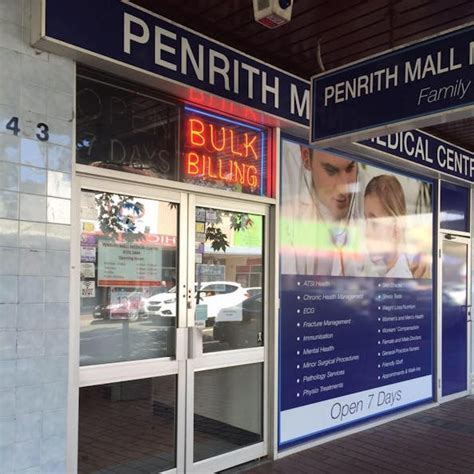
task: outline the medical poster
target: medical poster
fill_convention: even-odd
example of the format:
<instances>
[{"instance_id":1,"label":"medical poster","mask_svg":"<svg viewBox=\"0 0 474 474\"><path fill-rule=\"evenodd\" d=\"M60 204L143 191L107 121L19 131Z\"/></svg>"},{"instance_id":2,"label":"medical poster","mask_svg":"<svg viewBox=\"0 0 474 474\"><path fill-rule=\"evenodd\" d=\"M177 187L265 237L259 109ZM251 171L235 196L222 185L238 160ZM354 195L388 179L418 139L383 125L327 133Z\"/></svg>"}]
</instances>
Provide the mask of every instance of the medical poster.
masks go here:
<instances>
[{"instance_id":1,"label":"medical poster","mask_svg":"<svg viewBox=\"0 0 474 474\"><path fill-rule=\"evenodd\" d=\"M433 242L432 185L428 182L364 163L353 157L309 148L285 139L282 143L282 176L280 222L281 313L280 318L280 392L279 447L284 448L369 419L431 400L433 396L432 363L432 262Z\"/></svg>"}]
</instances>

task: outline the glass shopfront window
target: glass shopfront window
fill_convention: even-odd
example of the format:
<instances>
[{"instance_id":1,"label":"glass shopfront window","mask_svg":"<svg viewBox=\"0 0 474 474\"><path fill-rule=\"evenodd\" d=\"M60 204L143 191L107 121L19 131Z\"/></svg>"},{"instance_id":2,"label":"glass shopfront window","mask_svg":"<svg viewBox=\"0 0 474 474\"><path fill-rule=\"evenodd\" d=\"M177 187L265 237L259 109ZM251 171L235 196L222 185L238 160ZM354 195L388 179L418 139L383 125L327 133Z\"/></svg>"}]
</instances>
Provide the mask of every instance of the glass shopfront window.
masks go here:
<instances>
[{"instance_id":1,"label":"glass shopfront window","mask_svg":"<svg viewBox=\"0 0 474 474\"><path fill-rule=\"evenodd\" d=\"M172 203L102 192L83 191L81 195L81 340L80 349L81 365L86 365L173 356L176 321L177 233L178 206Z\"/></svg>"},{"instance_id":2,"label":"glass shopfront window","mask_svg":"<svg viewBox=\"0 0 474 474\"><path fill-rule=\"evenodd\" d=\"M274 176L268 158L268 135L266 129L163 99L153 91L148 91L116 79L112 82L110 77L102 77L99 73L80 70L77 82L77 127L76 156L79 164L159 178L259 196L272 196Z\"/></svg>"}]
</instances>

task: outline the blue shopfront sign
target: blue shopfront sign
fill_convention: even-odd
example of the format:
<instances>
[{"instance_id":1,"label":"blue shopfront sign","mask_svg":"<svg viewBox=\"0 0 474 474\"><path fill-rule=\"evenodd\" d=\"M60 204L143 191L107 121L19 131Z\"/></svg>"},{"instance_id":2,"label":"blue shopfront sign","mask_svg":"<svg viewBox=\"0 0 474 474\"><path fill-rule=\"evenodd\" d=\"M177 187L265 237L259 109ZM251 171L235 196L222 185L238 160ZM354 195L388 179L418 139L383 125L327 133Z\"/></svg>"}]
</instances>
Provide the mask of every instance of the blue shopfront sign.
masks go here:
<instances>
[{"instance_id":1,"label":"blue shopfront sign","mask_svg":"<svg viewBox=\"0 0 474 474\"><path fill-rule=\"evenodd\" d=\"M91 55L130 66L137 70L177 84L186 85L241 104L296 124L309 125L309 82L260 61L132 4L115 0L83 0L72 2L61 0L44 0L44 8L42 44L73 48L77 57L81 58L85 55Z\"/></svg>"},{"instance_id":2,"label":"blue shopfront sign","mask_svg":"<svg viewBox=\"0 0 474 474\"><path fill-rule=\"evenodd\" d=\"M458 178L466 180L470 182L474 182L474 154L467 150L433 136L420 130L415 129L374 138L360 142L358 143L369 148L384 152L397 157L449 175Z\"/></svg>"},{"instance_id":3,"label":"blue shopfront sign","mask_svg":"<svg viewBox=\"0 0 474 474\"><path fill-rule=\"evenodd\" d=\"M392 52L383 54L369 60L362 61L335 71L321 74L312 78L311 143L326 146L343 137L352 141L357 141L385 133L391 124L397 126L398 130L414 128L438 115L463 109L467 110L474 102L473 66L474 62L474 26L469 26Z\"/></svg>"}]
</instances>

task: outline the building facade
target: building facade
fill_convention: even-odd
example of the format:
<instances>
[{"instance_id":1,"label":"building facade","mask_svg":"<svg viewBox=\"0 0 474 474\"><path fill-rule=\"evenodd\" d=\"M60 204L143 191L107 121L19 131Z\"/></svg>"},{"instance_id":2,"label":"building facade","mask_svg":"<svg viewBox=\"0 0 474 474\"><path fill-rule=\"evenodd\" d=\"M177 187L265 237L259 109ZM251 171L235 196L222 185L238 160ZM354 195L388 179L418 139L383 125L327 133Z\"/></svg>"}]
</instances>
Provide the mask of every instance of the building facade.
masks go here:
<instances>
[{"instance_id":1,"label":"building facade","mask_svg":"<svg viewBox=\"0 0 474 474\"><path fill-rule=\"evenodd\" d=\"M105 0L100 6L89 0L66 6L61 1L0 1L0 472L216 472L267 456L275 458L471 393L471 214L472 152L419 129L375 134L362 143L335 142L324 148L308 144L311 96L309 82L130 3Z\"/></svg>"}]
</instances>

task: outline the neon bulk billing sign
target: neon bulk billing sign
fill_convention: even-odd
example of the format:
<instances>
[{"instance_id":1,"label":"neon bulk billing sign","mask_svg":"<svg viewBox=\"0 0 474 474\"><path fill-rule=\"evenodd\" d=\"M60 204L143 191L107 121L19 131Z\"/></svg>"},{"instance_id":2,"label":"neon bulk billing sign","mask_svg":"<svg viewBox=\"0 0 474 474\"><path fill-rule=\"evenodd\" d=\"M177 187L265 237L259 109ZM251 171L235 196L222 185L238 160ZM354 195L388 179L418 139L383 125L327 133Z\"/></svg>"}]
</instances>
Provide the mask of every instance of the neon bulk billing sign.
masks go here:
<instances>
[{"instance_id":1,"label":"neon bulk billing sign","mask_svg":"<svg viewBox=\"0 0 474 474\"><path fill-rule=\"evenodd\" d=\"M339 140L358 141L377 136L433 124L449 116L450 120L465 118L473 115L474 93L474 27L470 25L415 44L397 49L312 78L311 117L310 143L324 146L335 144Z\"/></svg>"},{"instance_id":2,"label":"neon bulk billing sign","mask_svg":"<svg viewBox=\"0 0 474 474\"><path fill-rule=\"evenodd\" d=\"M185 181L201 184L207 184L225 189L259 195L266 195L266 154L265 150L266 132L262 129L249 125L189 107L185 107L184 122L184 143L182 173Z\"/></svg>"}]
</instances>

